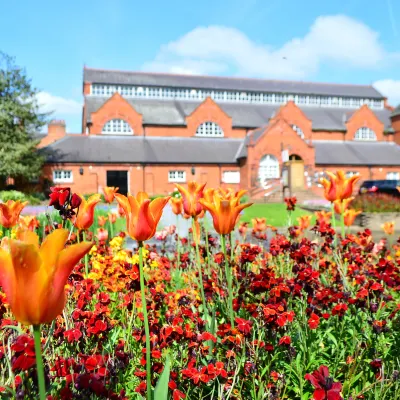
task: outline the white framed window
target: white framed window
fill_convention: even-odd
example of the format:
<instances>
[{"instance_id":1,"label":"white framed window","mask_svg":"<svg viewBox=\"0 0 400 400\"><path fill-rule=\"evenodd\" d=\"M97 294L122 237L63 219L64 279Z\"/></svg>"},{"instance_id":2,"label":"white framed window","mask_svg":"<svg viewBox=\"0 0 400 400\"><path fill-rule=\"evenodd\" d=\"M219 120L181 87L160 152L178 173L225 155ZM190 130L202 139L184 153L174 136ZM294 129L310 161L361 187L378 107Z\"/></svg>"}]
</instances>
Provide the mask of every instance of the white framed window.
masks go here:
<instances>
[{"instance_id":1,"label":"white framed window","mask_svg":"<svg viewBox=\"0 0 400 400\"><path fill-rule=\"evenodd\" d=\"M171 182L186 182L186 172L181 170L170 170L168 173L168 181Z\"/></svg>"},{"instance_id":2,"label":"white framed window","mask_svg":"<svg viewBox=\"0 0 400 400\"><path fill-rule=\"evenodd\" d=\"M386 174L386 179L389 180L398 180L400 179L400 175L399 172L395 172L391 171Z\"/></svg>"},{"instance_id":3,"label":"white framed window","mask_svg":"<svg viewBox=\"0 0 400 400\"><path fill-rule=\"evenodd\" d=\"M292 125L292 129L299 135L297 136L300 136L303 140L305 136L304 137L304 133L301 128L296 125Z\"/></svg>"},{"instance_id":4,"label":"white framed window","mask_svg":"<svg viewBox=\"0 0 400 400\"><path fill-rule=\"evenodd\" d=\"M196 136L209 137L221 137L225 136L223 131L219 125L213 122L205 122L201 124L197 128L196 132Z\"/></svg>"},{"instance_id":5,"label":"white framed window","mask_svg":"<svg viewBox=\"0 0 400 400\"><path fill-rule=\"evenodd\" d=\"M357 130L354 137L354 140L369 141L376 141L377 139L376 135L374 131L367 127L362 127Z\"/></svg>"},{"instance_id":6,"label":"white framed window","mask_svg":"<svg viewBox=\"0 0 400 400\"><path fill-rule=\"evenodd\" d=\"M73 182L73 175L71 170L54 170L53 173L53 182L56 183L69 183Z\"/></svg>"},{"instance_id":7,"label":"white framed window","mask_svg":"<svg viewBox=\"0 0 400 400\"><path fill-rule=\"evenodd\" d=\"M232 184L236 184L240 183L240 171L224 171L222 177L222 182L225 183Z\"/></svg>"},{"instance_id":8,"label":"white framed window","mask_svg":"<svg viewBox=\"0 0 400 400\"><path fill-rule=\"evenodd\" d=\"M359 172L357 171L347 171L346 174L346 178L349 178L356 175L359 175Z\"/></svg>"},{"instance_id":9,"label":"white framed window","mask_svg":"<svg viewBox=\"0 0 400 400\"><path fill-rule=\"evenodd\" d=\"M105 125L103 126L102 133L105 134L124 134L128 135L133 134L133 130L129 124L125 121L121 119L113 119L108 121L107 121Z\"/></svg>"},{"instance_id":10,"label":"white framed window","mask_svg":"<svg viewBox=\"0 0 400 400\"><path fill-rule=\"evenodd\" d=\"M262 157L259 164L259 177L261 185L265 187L265 185L269 179L276 179L280 177L280 173L279 162L277 158L273 155L267 154Z\"/></svg>"}]
</instances>

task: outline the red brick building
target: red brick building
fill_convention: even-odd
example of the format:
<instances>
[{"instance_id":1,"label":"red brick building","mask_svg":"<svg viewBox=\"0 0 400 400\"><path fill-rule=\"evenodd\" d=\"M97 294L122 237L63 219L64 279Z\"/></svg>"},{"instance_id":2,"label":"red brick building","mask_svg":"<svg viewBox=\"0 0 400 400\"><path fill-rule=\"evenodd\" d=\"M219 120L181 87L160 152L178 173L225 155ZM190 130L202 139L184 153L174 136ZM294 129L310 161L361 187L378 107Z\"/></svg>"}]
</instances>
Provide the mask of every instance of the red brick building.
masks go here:
<instances>
[{"instance_id":1,"label":"red brick building","mask_svg":"<svg viewBox=\"0 0 400 400\"><path fill-rule=\"evenodd\" d=\"M177 182L182 183L192 180L207 182L209 187L228 186L248 189L253 198L262 198L274 186L290 186L295 193L317 190L317 182L323 170L344 169L349 174L360 173L363 179L400 179L400 108L393 110L379 92L371 86L280 81L99 70L84 68L82 134L66 134L64 121L53 121L41 143L48 154L44 175L56 184L68 184L74 191L88 193L100 191L103 186L119 186L122 192L144 190L151 194L163 194L171 192Z\"/></svg>"}]
</instances>

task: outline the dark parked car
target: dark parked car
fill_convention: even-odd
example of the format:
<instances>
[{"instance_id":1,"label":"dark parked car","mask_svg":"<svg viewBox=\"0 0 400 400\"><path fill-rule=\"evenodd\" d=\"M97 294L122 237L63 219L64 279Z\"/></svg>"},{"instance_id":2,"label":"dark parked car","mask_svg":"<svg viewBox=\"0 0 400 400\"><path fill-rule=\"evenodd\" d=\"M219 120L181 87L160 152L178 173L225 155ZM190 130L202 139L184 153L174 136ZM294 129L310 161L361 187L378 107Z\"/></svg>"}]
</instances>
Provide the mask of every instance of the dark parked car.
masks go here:
<instances>
[{"instance_id":1,"label":"dark parked car","mask_svg":"<svg viewBox=\"0 0 400 400\"><path fill-rule=\"evenodd\" d=\"M362 183L359 190L359 194L374 193L382 193L394 196L400 197L400 193L397 189L397 187L400 187L400 180L367 180Z\"/></svg>"}]
</instances>

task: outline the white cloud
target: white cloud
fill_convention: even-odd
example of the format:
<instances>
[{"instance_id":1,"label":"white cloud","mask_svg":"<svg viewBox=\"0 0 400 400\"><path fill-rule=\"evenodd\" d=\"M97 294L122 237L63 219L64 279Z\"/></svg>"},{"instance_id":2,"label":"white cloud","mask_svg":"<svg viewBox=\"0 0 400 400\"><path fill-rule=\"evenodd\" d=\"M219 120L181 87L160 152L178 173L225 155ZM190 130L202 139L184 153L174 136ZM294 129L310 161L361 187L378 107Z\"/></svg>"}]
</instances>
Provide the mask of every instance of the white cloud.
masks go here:
<instances>
[{"instance_id":1,"label":"white cloud","mask_svg":"<svg viewBox=\"0 0 400 400\"><path fill-rule=\"evenodd\" d=\"M53 112L55 116L63 114L64 115L72 115L81 114L82 110L82 104L72 99L67 99L59 96L55 96L47 92L39 92L37 95L37 103L42 113L43 112Z\"/></svg>"},{"instance_id":2,"label":"white cloud","mask_svg":"<svg viewBox=\"0 0 400 400\"><path fill-rule=\"evenodd\" d=\"M273 48L267 43L258 43L252 40L242 32L235 28L220 26L197 27L180 38L163 46L154 61L144 65L143 69L155 71L208 74L229 71L239 75L255 76L273 78L302 78L312 75L318 71L322 63L329 63L333 65L358 68L380 68L394 58L400 59L400 54L386 52L379 40L379 34L363 23L344 15L319 16L304 36L292 39L278 48Z\"/></svg>"},{"instance_id":3,"label":"white cloud","mask_svg":"<svg viewBox=\"0 0 400 400\"><path fill-rule=\"evenodd\" d=\"M388 101L390 105L395 106L400 105L400 80L384 79L385 80L381 80L374 82L373 86L385 96L388 98Z\"/></svg>"}]
</instances>

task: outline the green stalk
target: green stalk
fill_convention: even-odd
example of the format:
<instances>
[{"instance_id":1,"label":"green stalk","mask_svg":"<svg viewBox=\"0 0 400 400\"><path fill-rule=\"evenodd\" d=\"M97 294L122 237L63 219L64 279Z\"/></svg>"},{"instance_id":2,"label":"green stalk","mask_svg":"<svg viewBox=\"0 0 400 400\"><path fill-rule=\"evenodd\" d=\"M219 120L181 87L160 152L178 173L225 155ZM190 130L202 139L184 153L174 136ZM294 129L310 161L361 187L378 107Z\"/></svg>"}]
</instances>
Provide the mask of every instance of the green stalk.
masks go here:
<instances>
[{"instance_id":1,"label":"green stalk","mask_svg":"<svg viewBox=\"0 0 400 400\"><path fill-rule=\"evenodd\" d=\"M342 207L341 220L341 229L342 237L344 240L345 236L345 232L344 215L343 203L342 201L342 205L341 209Z\"/></svg>"},{"instance_id":2,"label":"green stalk","mask_svg":"<svg viewBox=\"0 0 400 400\"><path fill-rule=\"evenodd\" d=\"M207 253L207 261L208 273L211 277L211 272L210 257L209 246L208 233L206 225L206 222L204 218L203 226L205 231L206 253Z\"/></svg>"},{"instance_id":3,"label":"green stalk","mask_svg":"<svg viewBox=\"0 0 400 400\"><path fill-rule=\"evenodd\" d=\"M192 218L192 223L193 237L195 242L196 250L196 260L198 268L199 277L200 283L200 290L202 299L204 316L205 315L207 318L208 312L206 306L203 281L202 273L202 269L200 260L199 245L198 243L199 239L197 236L195 232L196 232L195 220L196 219Z\"/></svg>"},{"instance_id":4,"label":"green stalk","mask_svg":"<svg viewBox=\"0 0 400 400\"><path fill-rule=\"evenodd\" d=\"M85 271L86 279L88 279L88 272L89 274L88 267L88 256L86 253L84 257L85 267ZM86 241L86 233L84 229L83 232L83 241Z\"/></svg>"},{"instance_id":5,"label":"green stalk","mask_svg":"<svg viewBox=\"0 0 400 400\"><path fill-rule=\"evenodd\" d=\"M332 223L332 228L333 228L335 232L334 237L334 245L336 248L337 244L336 227L335 211L334 207L334 203L332 201L331 204L331 209L332 217L331 215Z\"/></svg>"},{"instance_id":6,"label":"green stalk","mask_svg":"<svg viewBox=\"0 0 400 400\"><path fill-rule=\"evenodd\" d=\"M179 230L179 215L176 215L176 223L177 241L177 267L179 271L180 269L180 247Z\"/></svg>"},{"instance_id":7,"label":"green stalk","mask_svg":"<svg viewBox=\"0 0 400 400\"><path fill-rule=\"evenodd\" d=\"M34 343L36 359L37 371L38 382L39 390L39 396L40 400L46 400L46 392L45 385L44 368L42 355L41 348L41 336L40 325L33 325L33 329Z\"/></svg>"},{"instance_id":8,"label":"green stalk","mask_svg":"<svg viewBox=\"0 0 400 400\"><path fill-rule=\"evenodd\" d=\"M114 234L113 228L113 224L110 220L111 210L111 204L109 204L109 213L108 217L110 228L110 237L109 241L110 240L113 238Z\"/></svg>"},{"instance_id":9,"label":"green stalk","mask_svg":"<svg viewBox=\"0 0 400 400\"><path fill-rule=\"evenodd\" d=\"M230 319L231 327L234 327L233 303L232 282L232 275L231 270L228 264L226 245L225 239L225 235L221 235L221 244L224 255L225 261L225 267L226 277L228 285L228 307Z\"/></svg>"},{"instance_id":10,"label":"green stalk","mask_svg":"<svg viewBox=\"0 0 400 400\"><path fill-rule=\"evenodd\" d=\"M144 274L143 265L143 242L138 242L139 250L139 260L140 280L141 298L145 332L146 342L146 370L147 394L147 400L152 400L151 374L151 360L150 337L149 326L147 310L147 306L145 294Z\"/></svg>"}]
</instances>

